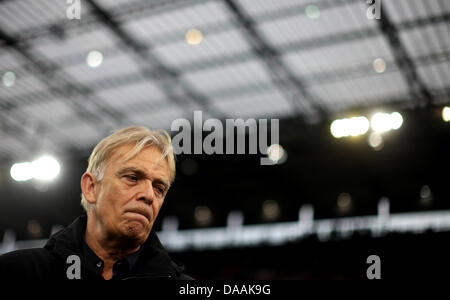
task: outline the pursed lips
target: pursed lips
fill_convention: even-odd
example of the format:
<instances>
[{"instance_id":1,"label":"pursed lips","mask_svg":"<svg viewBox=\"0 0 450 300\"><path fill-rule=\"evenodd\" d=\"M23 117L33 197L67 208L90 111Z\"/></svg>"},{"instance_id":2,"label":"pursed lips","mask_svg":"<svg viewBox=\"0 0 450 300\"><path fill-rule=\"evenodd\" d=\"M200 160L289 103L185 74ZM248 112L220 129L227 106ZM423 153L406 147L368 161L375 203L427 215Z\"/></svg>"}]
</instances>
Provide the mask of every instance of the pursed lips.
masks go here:
<instances>
[{"instance_id":1,"label":"pursed lips","mask_svg":"<svg viewBox=\"0 0 450 300\"><path fill-rule=\"evenodd\" d=\"M135 213L142 215L147 218L147 219L150 223L150 214L147 210L138 208L133 208L135 209L130 209L126 210L126 212Z\"/></svg>"}]
</instances>

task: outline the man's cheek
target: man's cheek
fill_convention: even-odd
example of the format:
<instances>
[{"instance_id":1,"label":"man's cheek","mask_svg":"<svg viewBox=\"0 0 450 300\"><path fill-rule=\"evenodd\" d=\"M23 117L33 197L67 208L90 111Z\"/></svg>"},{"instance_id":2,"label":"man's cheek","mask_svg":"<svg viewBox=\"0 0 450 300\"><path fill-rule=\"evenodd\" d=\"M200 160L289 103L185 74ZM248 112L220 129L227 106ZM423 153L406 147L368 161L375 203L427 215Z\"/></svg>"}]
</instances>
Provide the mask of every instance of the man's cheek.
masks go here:
<instances>
[{"instance_id":1,"label":"man's cheek","mask_svg":"<svg viewBox=\"0 0 450 300\"><path fill-rule=\"evenodd\" d=\"M159 213L160 209L161 209L164 202L164 199L162 200L158 203L157 215Z\"/></svg>"},{"instance_id":2,"label":"man's cheek","mask_svg":"<svg viewBox=\"0 0 450 300\"><path fill-rule=\"evenodd\" d=\"M159 213L162 206L162 203L160 203L156 205L154 210L154 214L152 222L154 222L156 219Z\"/></svg>"}]
</instances>

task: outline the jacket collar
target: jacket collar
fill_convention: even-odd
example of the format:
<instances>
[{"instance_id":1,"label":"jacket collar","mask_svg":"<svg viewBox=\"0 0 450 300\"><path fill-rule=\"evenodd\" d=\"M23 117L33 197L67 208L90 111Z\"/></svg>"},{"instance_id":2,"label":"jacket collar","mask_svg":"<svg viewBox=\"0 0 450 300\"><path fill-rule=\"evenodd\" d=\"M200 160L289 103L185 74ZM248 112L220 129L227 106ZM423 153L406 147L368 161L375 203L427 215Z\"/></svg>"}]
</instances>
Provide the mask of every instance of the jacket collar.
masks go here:
<instances>
[{"instance_id":1,"label":"jacket collar","mask_svg":"<svg viewBox=\"0 0 450 300\"><path fill-rule=\"evenodd\" d=\"M181 264L178 264L173 261L161 243L155 232L152 230L143 246L144 248L132 272L131 278L171 278L176 277L183 272L184 268ZM87 215L81 215L70 225L51 236L49 240L44 247L49 251L65 261L69 255L74 255L83 256L82 245L86 227L87 219Z\"/></svg>"}]
</instances>

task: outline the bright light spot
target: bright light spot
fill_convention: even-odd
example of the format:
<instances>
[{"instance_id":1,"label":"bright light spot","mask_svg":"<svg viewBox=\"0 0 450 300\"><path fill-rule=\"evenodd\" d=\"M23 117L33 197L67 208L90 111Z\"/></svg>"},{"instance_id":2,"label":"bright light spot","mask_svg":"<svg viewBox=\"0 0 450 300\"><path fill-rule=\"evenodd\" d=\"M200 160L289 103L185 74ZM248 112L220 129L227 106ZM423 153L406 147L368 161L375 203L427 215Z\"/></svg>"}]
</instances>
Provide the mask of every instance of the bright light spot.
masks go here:
<instances>
[{"instance_id":1,"label":"bright light spot","mask_svg":"<svg viewBox=\"0 0 450 300\"><path fill-rule=\"evenodd\" d=\"M86 62L89 67L94 68L98 67L102 64L103 60L103 54L100 52L95 50L90 52L89 52L86 59Z\"/></svg>"},{"instance_id":2,"label":"bright light spot","mask_svg":"<svg viewBox=\"0 0 450 300\"><path fill-rule=\"evenodd\" d=\"M449 122L450 120L450 107L447 107L447 106L443 108L442 113L442 117L445 122Z\"/></svg>"},{"instance_id":3,"label":"bright light spot","mask_svg":"<svg viewBox=\"0 0 450 300\"><path fill-rule=\"evenodd\" d=\"M372 128L375 132L385 132L390 130L391 128L390 115L385 113L376 113L372 118L371 120Z\"/></svg>"},{"instance_id":4,"label":"bright light spot","mask_svg":"<svg viewBox=\"0 0 450 300\"><path fill-rule=\"evenodd\" d=\"M10 172L12 178L17 181L26 181L32 179L32 178L40 180L47 181L54 179L60 172L60 165L58 161L54 158L50 156L44 156L32 162L27 162L17 163L12 166Z\"/></svg>"},{"instance_id":5,"label":"bright light spot","mask_svg":"<svg viewBox=\"0 0 450 300\"><path fill-rule=\"evenodd\" d=\"M350 119L350 124L349 131L351 136L356 136L364 134L367 132L370 126L368 119L365 117L355 117Z\"/></svg>"},{"instance_id":6,"label":"bright light spot","mask_svg":"<svg viewBox=\"0 0 450 300\"><path fill-rule=\"evenodd\" d=\"M378 73L383 73L386 69L386 64L384 60L380 58L378 58L373 61L373 66L374 70Z\"/></svg>"},{"instance_id":7,"label":"bright light spot","mask_svg":"<svg viewBox=\"0 0 450 300\"><path fill-rule=\"evenodd\" d=\"M332 134L335 138L339 138L349 136L356 136L364 134L367 132L370 126L368 119L366 117L360 116L361 117L356 117L345 119L340 119L333 121L330 126L330 130Z\"/></svg>"},{"instance_id":8,"label":"bright light spot","mask_svg":"<svg viewBox=\"0 0 450 300\"><path fill-rule=\"evenodd\" d=\"M382 149L384 145L384 141L383 140L382 135L376 132L374 132L370 134L368 141L369 145L375 150L378 151Z\"/></svg>"},{"instance_id":9,"label":"bright light spot","mask_svg":"<svg viewBox=\"0 0 450 300\"><path fill-rule=\"evenodd\" d=\"M287 154L283 147L282 146L277 144L274 144L270 146L267 151L268 158L274 162L274 163L281 164L285 162L287 158Z\"/></svg>"},{"instance_id":10,"label":"bright light spot","mask_svg":"<svg viewBox=\"0 0 450 300\"><path fill-rule=\"evenodd\" d=\"M346 136L346 133L344 120L339 119L334 121L333 121L330 126L330 130L332 134L335 138L340 138Z\"/></svg>"},{"instance_id":11,"label":"bright light spot","mask_svg":"<svg viewBox=\"0 0 450 300\"><path fill-rule=\"evenodd\" d=\"M400 128L402 126L403 122L403 118L400 113L396 112L392 112L394 113L391 113L391 121L392 129L396 130Z\"/></svg>"},{"instance_id":12,"label":"bright light spot","mask_svg":"<svg viewBox=\"0 0 450 300\"><path fill-rule=\"evenodd\" d=\"M52 180L59 174L60 170L60 165L57 160L52 157L48 156L44 156L32 162L33 170L35 179L47 181Z\"/></svg>"},{"instance_id":13,"label":"bright light spot","mask_svg":"<svg viewBox=\"0 0 450 300\"><path fill-rule=\"evenodd\" d=\"M33 171L32 164L29 162L24 162L22 163L17 163L12 166L10 170L10 174L12 178L16 181L25 181L29 180L33 178Z\"/></svg>"},{"instance_id":14,"label":"bright light spot","mask_svg":"<svg viewBox=\"0 0 450 300\"><path fill-rule=\"evenodd\" d=\"M390 114L384 113L377 113L372 117L371 122L372 128L375 132L379 132L380 133L389 131L394 129L395 130L399 129L402 125L403 123L403 119L400 113L396 112L394 112Z\"/></svg>"},{"instance_id":15,"label":"bright light spot","mask_svg":"<svg viewBox=\"0 0 450 300\"><path fill-rule=\"evenodd\" d=\"M201 43L203 39L203 35L202 32L197 29L191 29L186 33L185 38L187 43L191 45L197 45Z\"/></svg>"},{"instance_id":16,"label":"bright light spot","mask_svg":"<svg viewBox=\"0 0 450 300\"><path fill-rule=\"evenodd\" d=\"M15 83L16 77L15 73L11 71L6 71L8 72L5 72L2 78L3 84L7 87L12 87Z\"/></svg>"},{"instance_id":17,"label":"bright light spot","mask_svg":"<svg viewBox=\"0 0 450 300\"><path fill-rule=\"evenodd\" d=\"M312 19L316 19L320 17L320 12L319 8L315 5L311 5L313 4L306 6L305 11L306 15L310 18Z\"/></svg>"}]
</instances>

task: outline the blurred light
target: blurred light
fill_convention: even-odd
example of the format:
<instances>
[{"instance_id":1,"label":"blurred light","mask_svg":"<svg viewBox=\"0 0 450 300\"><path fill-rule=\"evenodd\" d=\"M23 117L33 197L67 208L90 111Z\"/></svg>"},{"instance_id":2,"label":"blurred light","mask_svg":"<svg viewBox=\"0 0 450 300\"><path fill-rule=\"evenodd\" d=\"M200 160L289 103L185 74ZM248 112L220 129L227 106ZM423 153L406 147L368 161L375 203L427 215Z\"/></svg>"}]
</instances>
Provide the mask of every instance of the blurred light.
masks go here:
<instances>
[{"instance_id":1,"label":"blurred light","mask_svg":"<svg viewBox=\"0 0 450 300\"><path fill-rule=\"evenodd\" d=\"M29 220L27 224L27 229L29 233L32 238L40 238L41 236L42 231L41 230L41 226L39 222L35 220Z\"/></svg>"},{"instance_id":2,"label":"blurred light","mask_svg":"<svg viewBox=\"0 0 450 300\"><path fill-rule=\"evenodd\" d=\"M429 198L431 195L431 188L430 190L429 186L426 185L422 186L422 187L420 191L420 197L423 198Z\"/></svg>"},{"instance_id":3,"label":"blurred light","mask_svg":"<svg viewBox=\"0 0 450 300\"><path fill-rule=\"evenodd\" d=\"M370 126L367 118L363 116L359 116L361 117L356 117L344 119L340 119L333 121L330 126L330 130L332 134L335 138L339 138L349 136L356 136L365 134L368 130Z\"/></svg>"},{"instance_id":4,"label":"blurred light","mask_svg":"<svg viewBox=\"0 0 450 300\"><path fill-rule=\"evenodd\" d=\"M378 217L381 218L385 218L389 217L390 211L390 201L388 197L383 197L379 200L378 205Z\"/></svg>"},{"instance_id":5,"label":"blurred light","mask_svg":"<svg viewBox=\"0 0 450 300\"><path fill-rule=\"evenodd\" d=\"M378 58L373 61L373 66L374 70L378 73L383 73L386 69L386 64L384 60L380 58Z\"/></svg>"},{"instance_id":6,"label":"blurred light","mask_svg":"<svg viewBox=\"0 0 450 300\"><path fill-rule=\"evenodd\" d=\"M273 200L267 200L263 203L262 207L262 211L264 219L268 221L273 221L277 219L280 215L280 210L279 206L277 202Z\"/></svg>"},{"instance_id":7,"label":"blurred light","mask_svg":"<svg viewBox=\"0 0 450 300\"><path fill-rule=\"evenodd\" d=\"M269 147L268 148L267 152L268 158L274 162L274 163L281 164L285 162L287 158L287 154L283 147L281 145L277 144L274 144Z\"/></svg>"},{"instance_id":8,"label":"blurred light","mask_svg":"<svg viewBox=\"0 0 450 300\"><path fill-rule=\"evenodd\" d=\"M301 206L299 212L299 221L301 224L304 223L312 223L314 220L314 209L313 205L309 204L305 204Z\"/></svg>"},{"instance_id":9,"label":"blurred light","mask_svg":"<svg viewBox=\"0 0 450 300\"><path fill-rule=\"evenodd\" d=\"M445 122L449 122L450 120L450 107L447 106L443 108L442 113L442 117Z\"/></svg>"},{"instance_id":10,"label":"blurred light","mask_svg":"<svg viewBox=\"0 0 450 300\"><path fill-rule=\"evenodd\" d=\"M352 204L352 200L350 194L348 193L340 193L337 199L337 204L339 212L343 213L348 212L351 208Z\"/></svg>"},{"instance_id":11,"label":"blurred light","mask_svg":"<svg viewBox=\"0 0 450 300\"><path fill-rule=\"evenodd\" d=\"M343 137L347 135L347 129L346 131L344 120L339 119L334 121L333 121L330 126L330 130L332 134L335 138L339 138Z\"/></svg>"},{"instance_id":12,"label":"blurred light","mask_svg":"<svg viewBox=\"0 0 450 300\"><path fill-rule=\"evenodd\" d=\"M277 144L274 144L270 146L267 151L268 153L269 158L273 161L277 161L283 156L283 152L284 152L283 148Z\"/></svg>"},{"instance_id":13,"label":"blurred light","mask_svg":"<svg viewBox=\"0 0 450 300\"><path fill-rule=\"evenodd\" d=\"M60 165L57 160L50 156L44 156L32 162L27 162L17 163L12 166L10 172L12 178L17 181L26 181L32 179L32 178L45 181L53 180L59 174L60 170Z\"/></svg>"},{"instance_id":14,"label":"blurred light","mask_svg":"<svg viewBox=\"0 0 450 300\"><path fill-rule=\"evenodd\" d=\"M44 156L32 162L34 174L34 178L37 179L46 181L53 180L59 174L60 170L60 165L58 161L54 158L50 156Z\"/></svg>"},{"instance_id":15,"label":"blurred light","mask_svg":"<svg viewBox=\"0 0 450 300\"><path fill-rule=\"evenodd\" d=\"M423 187L422 185L420 192L420 197L419 197L421 205L429 205L432 203L433 197L430 187L428 185L424 185Z\"/></svg>"},{"instance_id":16,"label":"blurred light","mask_svg":"<svg viewBox=\"0 0 450 300\"><path fill-rule=\"evenodd\" d=\"M385 132L390 130L391 129L390 118L389 114L383 113L377 113L372 117L371 121L372 129L376 132Z\"/></svg>"},{"instance_id":17,"label":"blurred light","mask_svg":"<svg viewBox=\"0 0 450 300\"><path fill-rule=\"evenodd\" d=\"M228 213L227 220L227 227L232 229L241 228L243 224L244 220L244 217L242 212L240 211L231 211Z\"/></svg>"},{"instance_id":18,"label":"blurred light","mask_svg":"<svg viewBox=\"0 0 450 300\"><path fill-rule=\"evenodd\" d=\"M316 19L320 17L320 12L319 8L315 5L311 5L313 4L306 6L305 11L306 15L310 18L312 19Z\"/></svg>"},{"instance_id":19,"label":"blurred light","mask_svg":"<svg viewBox=\"0 0 450 300\"><path fill-rule=\"evenodd\" d=\"M103 60L103 54L100 52L96 50L92 50L94 51L89 52L86 59L86 62L89 67L94 68L98 67L102 64Z\"/></svg>"},{"instance_id":20,"label":"blurred light","mask_svg":"<svg viewBox=\"0 0 450 300\"><path fill-rule=\"evenodd\" d=\"M191 29L189 30L188 30L185 36L186 42L191 45L197 45L201 43L203 39L203 36L202 32L197 29Z\"/></svg>"},{"instance_id":21,"label":"blurred light","mask_svg":"<svg viewBox=\"0 0 450 300\"><path fill-rule=\"evenodd\" d=\"M178 218L175 216L167 216L163 218L162 225L162 231L171 231L173 232L178 230L179 224Z\"/></svg>"},{"instance_id":22,"label":"blurred light","mask_svg":"<svg viewBox=\"0 0 450 300\"><path fill-rule=\"evenodd\" d=\"M195 208L194 215L195 221L196 221L198 225L205 226L209 225L211 223L212 219L212 213L210 209L208 207L204 206L199 206Z\"/></svg>"},{"instance_id":23,"label":"blurred light","mask_svg":"<svg viewBox=\"0 0 450 300\"><path fill-rule=\"evenodd\" d=\"M370 134L368 141L368 143L374 150L378 151L382 149L384 145L384 141L383 140L382 135L376 132L374 132Z\"/></svg>"},{"instance_id":24,"label":"blurred light","mask_svg":"<svg viewBox=\"0 0 450 300\"><path fill-rule=\"evenodd\" d=\"M401 114L397 112L393 112L392 114L391 112L391 128L395 130L399 129L402 126L403 122L403 118Z\"/></svg>"},{"instance_id":25,"label":"blurred light","mask_svg":"<svg viewBox=\"0 0 450 300\"><path fill-rule=\"evenodd\" d=\"M11 71L6 71L8 72L5 72L2 78L3 84L7 87L12 87L15 83L16 77L15 73Z\"/></svg>"},{"instance_id":26,"label":"blurred light","mask_svg":"<svg viewBox=\"0 0 450 300\"><path fill-rule=\"evenodd\" d=\"M368 131L369 127L369 122L367 118L365 117L356 117L350 119L352 124L352 125L350 128L350 135L352 136L356 136L364 134Z\"/></svg>"},{"instance_id":27,"label":"blurred light","mask_svg":"<svg viewBox=\"0 0 450 300\"><path fill-rule=\"evenodd\" d=\"M282 146L277 144L274 144L267 148L267 155L271 161L275 162L273 163L281 164L285 162L287 158L287 153Z\"/></svg>"},{"instance_id":28,"label":"blurred light","mask_svg":"<svg viewBox=\"0 0 450 300\"><path fill-rule=\"evenodd\" d=\"M43 193L48 191L49 190L49 186L46 181L38 180L36 180L32 182L32 186L38 191Z\"/></svg>"},{"instance_id":29,"label":"blurred light","mask_svg":"<svg viewBox=\"0 0 450 300\"><path fill-rule=\"evenodd\" d=\"M10 172L11 177L16 181L25 181L29 180L34 177L33 176L33 172L32 165L30 162L24 162L20 163L16 163L11 167Z\"/></svg>"},{"instance_id":30,"label":"blurred light","mask_svg":"<svg viewBox=\"0 0 450 300\"><path fill-rule=\"evenodd\" d=\"M400 113L396 112L394 112L390 114L386 113L377 113L372 117L371 122L372 129L376 132L380 133L398 129L402 126L403 122L403 118Z\"/></svg>"}]
</instances>

